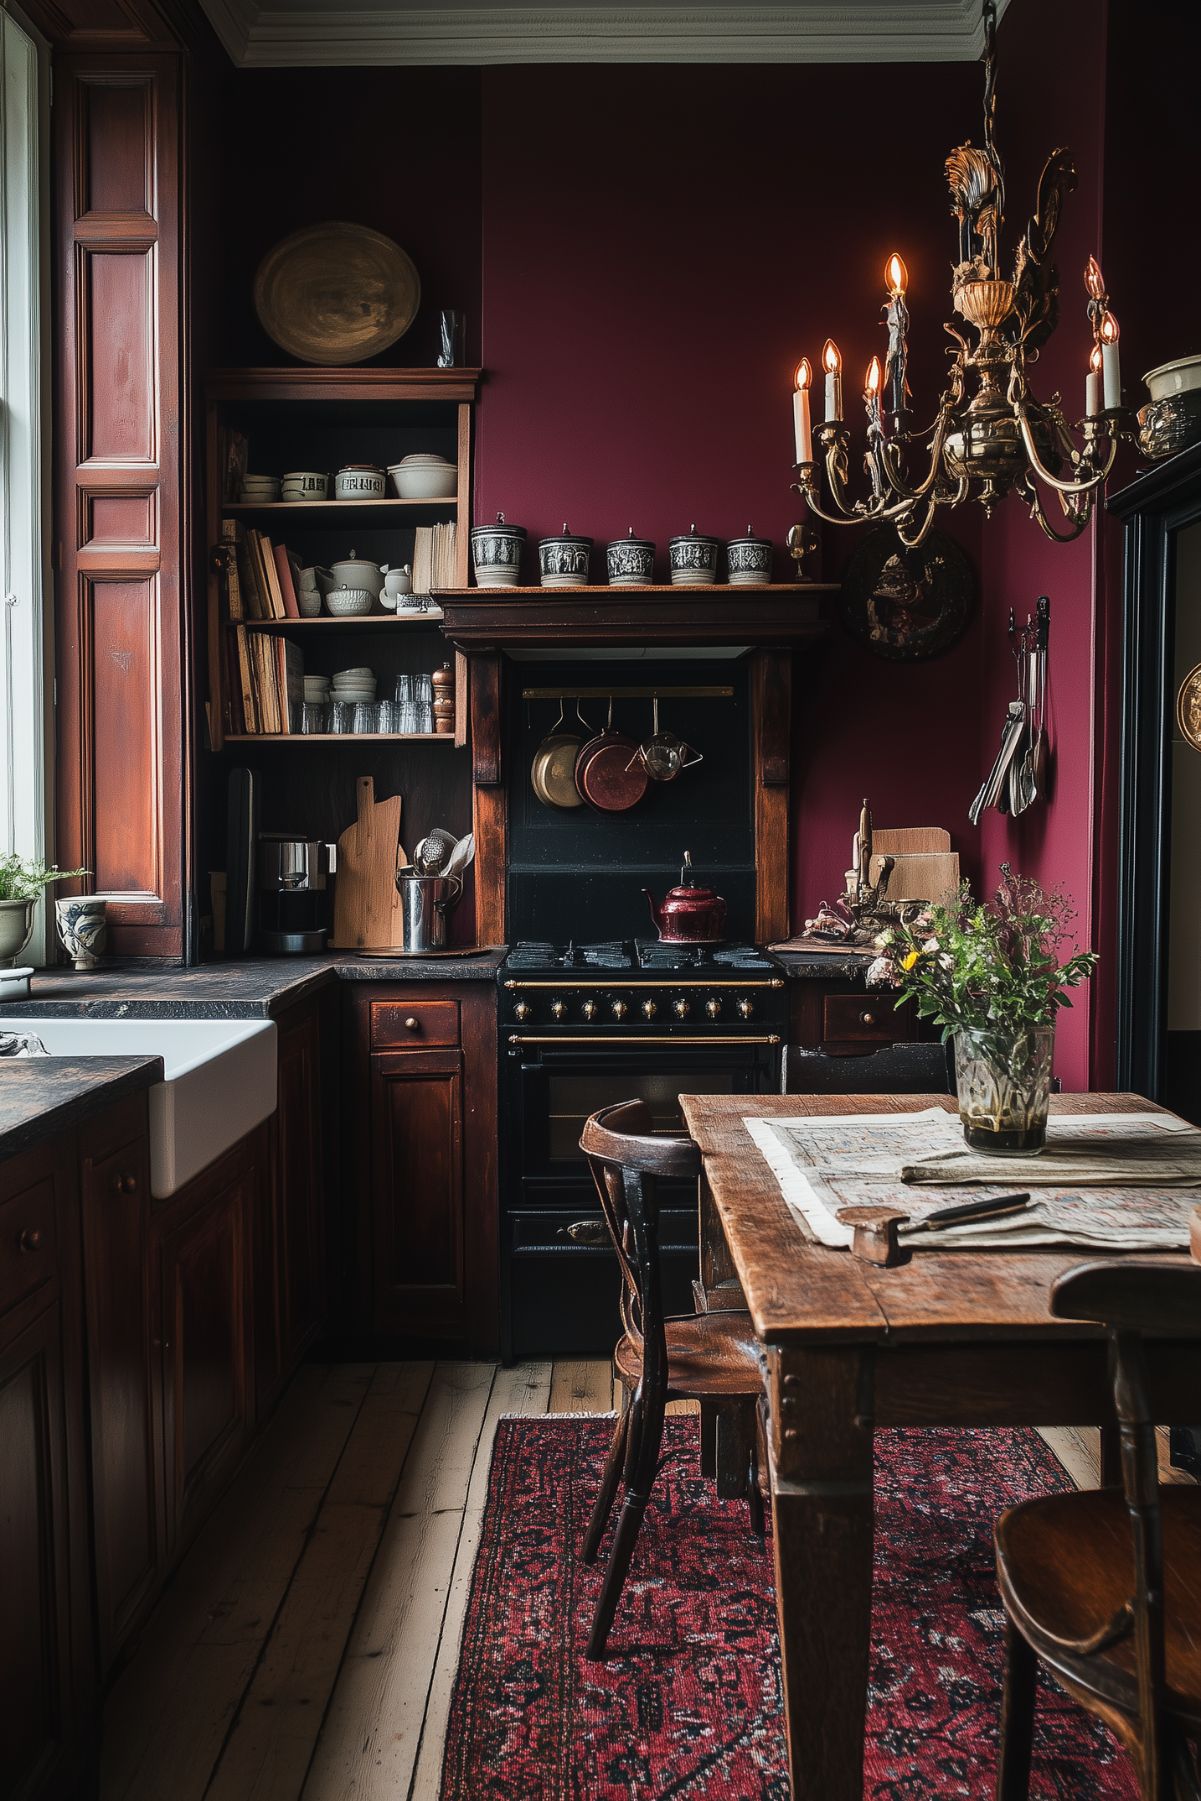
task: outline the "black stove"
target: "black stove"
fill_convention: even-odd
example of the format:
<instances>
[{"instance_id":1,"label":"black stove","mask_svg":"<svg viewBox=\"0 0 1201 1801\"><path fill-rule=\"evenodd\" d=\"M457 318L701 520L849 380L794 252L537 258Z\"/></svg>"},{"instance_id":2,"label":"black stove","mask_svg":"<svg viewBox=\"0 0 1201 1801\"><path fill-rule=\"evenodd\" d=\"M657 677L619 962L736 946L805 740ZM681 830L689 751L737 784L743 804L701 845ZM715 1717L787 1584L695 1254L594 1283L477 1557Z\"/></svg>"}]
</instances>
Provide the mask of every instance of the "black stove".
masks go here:
<instances>
[{"instance_id":1,"label":"black stove","mask_svg":"<svg viewBox=\"0 0 1201 1801\"><path fill-rule=\"evenodd\" d=\"M503 1342L505 1357L608 1354L618 1333L618 1270L578 1139L587 1114L614 1101L645 1100L657 1130L680 1129L679 1094L755 1094L779 1092L788 1014L786 978L770 954L747 944L675 945L649 940L617 940L586 944L518 943L499 971L501 1053ZM668 1311L688 1311L698 1265L696 1184L663 1182L659 1190L661 1263Z\"/></svg>"}]
</instances>

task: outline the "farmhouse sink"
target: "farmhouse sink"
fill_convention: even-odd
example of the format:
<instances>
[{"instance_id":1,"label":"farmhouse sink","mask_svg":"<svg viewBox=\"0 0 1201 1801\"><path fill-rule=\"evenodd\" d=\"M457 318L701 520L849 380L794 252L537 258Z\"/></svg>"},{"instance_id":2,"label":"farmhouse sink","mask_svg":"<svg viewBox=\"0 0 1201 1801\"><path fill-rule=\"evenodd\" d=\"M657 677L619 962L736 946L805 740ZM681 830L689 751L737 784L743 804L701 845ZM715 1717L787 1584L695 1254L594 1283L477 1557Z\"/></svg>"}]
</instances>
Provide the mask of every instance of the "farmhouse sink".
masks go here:
<instances>
[{"instance_id":1,"label":"farmhouse sink","mask_svg":"<svg viewBox=\"0 0 1201 1801\"><path fill-rule=\"evenodd\" d=\"M151 1190L156 1199L171 1195L275 1111L277 1088L276 1027L271 1021L112 1019L84 1017L39 1017L29 1012L0 1017L0 1031L35 1033L52 1056L73 1058L160 1056L164 1063L164 1079L149 1090Z\"/></svg>"}]
</instances>

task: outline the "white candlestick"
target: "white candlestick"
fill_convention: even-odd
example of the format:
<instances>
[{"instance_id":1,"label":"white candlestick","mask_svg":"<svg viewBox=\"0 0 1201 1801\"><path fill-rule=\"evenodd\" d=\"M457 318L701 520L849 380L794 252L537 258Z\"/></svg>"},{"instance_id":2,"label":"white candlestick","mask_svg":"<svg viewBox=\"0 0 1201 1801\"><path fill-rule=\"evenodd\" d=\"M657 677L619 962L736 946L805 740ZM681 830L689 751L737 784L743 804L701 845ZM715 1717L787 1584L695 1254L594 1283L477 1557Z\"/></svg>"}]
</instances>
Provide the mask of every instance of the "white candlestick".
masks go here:
<instances>
[{"instance_id":1,"label":"white candlestick","mask_svg":"<svg viewBox=\"0 0 1201 1801\"><path fill-rule=\"evenodd\" d=\"M1115 342L1102 344L1102 366L1104 405L1107 410L1121 406L1121 383L1119 353L1119 344Z\"/></svg>"},{"instance_id":2,"label":"white candlestick","mask_svg":"<svg viewBox=\"0 0 1201 1801\"><path fill-rule=\"evenodd\" d=\"M808 388L795 388L793 398L794 424L794 435L797 463L805 463L813 461L812 437Z\"/></svg>"},{"instance_id":3,"label":"white candlestick","mask_svg":"<svg viewBox=\"0 0 1201 1801\"><path fill-rule=\"evenodd\" d=\"M1101 409L1101 377L1099 373L1090 371L1086 376L1085 407L1085 416L1091 418L1096 417Z\"/></svg>"},{"instance_id":4,"label":"white candlestick","mask_svg":"<svg viewBox=\"0 0 1201 1801\"><path fill-rule=\"evenodd\" d=\"M837 422L842 420L842 383L841 372L826 372L825 379L825 418L827 422Z\"/></svg>"}]
</instances>

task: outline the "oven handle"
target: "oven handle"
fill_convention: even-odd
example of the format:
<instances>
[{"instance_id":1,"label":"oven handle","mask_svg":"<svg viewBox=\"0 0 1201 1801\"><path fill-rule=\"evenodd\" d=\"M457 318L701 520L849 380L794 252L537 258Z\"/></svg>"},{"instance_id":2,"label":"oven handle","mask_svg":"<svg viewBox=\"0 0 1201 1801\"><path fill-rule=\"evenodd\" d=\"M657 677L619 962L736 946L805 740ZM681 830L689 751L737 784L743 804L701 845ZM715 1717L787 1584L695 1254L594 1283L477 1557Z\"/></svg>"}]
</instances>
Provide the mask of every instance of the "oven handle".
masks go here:
<instances>
[{"instance_id":1,"label":"oven handle","mask_svg":"<svg viewBox=\"0 0 1201 1801\"><path fill-rule=\"evenodd\" d=\"M507 1038L509 1045L542 1045L551 1046L571 1044L601 1046L610 1045L735 1046L778 1045L783 1041L780 1034L755 1035L657 1034L559 1034L535 1035L510 1033Z\"/></svg>"}]
</instances>

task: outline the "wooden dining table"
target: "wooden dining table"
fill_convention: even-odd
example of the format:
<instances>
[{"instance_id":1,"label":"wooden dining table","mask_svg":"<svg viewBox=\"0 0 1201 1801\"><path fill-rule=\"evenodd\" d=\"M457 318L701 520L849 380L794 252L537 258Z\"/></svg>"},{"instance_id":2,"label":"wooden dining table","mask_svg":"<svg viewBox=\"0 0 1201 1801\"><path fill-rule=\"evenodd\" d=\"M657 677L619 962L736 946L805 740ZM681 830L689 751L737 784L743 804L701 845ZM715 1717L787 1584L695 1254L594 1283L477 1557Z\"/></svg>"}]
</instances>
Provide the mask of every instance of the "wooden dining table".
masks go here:
<instances>
[{"instance_id":1,"label":"wooden dining table","mask_svg":"<svg viewBox=\"0 0 1201 1801\"><path fill-rule=\"evenodd\" d=\"M1068 1247L1041 1251L919 1251L902 1267L879 1267L817 1242L784 1198L778 1182L747 1130L744 1119L909 1111L956 1104L944 1095L718 1096L680 1096L686 1126L701 1151L699 1306L747 1310L763 1349L777 1605L791 1792L800 1801L861 1801L869 1658L873 1556L873 1434L890 1427L1113 1426L1105 1336L1096 1326L1053 1318L1048 1307L1050 1286L1060 1273L1097 1255ZM1190 1425L1201 1417L1201 1342L1160 1339L1147 1347L1158 1421ZM1052 1098L1053 1115L1159 1110L1137 1095L1077 1094Z\"/></svg>"}]
</instances>

